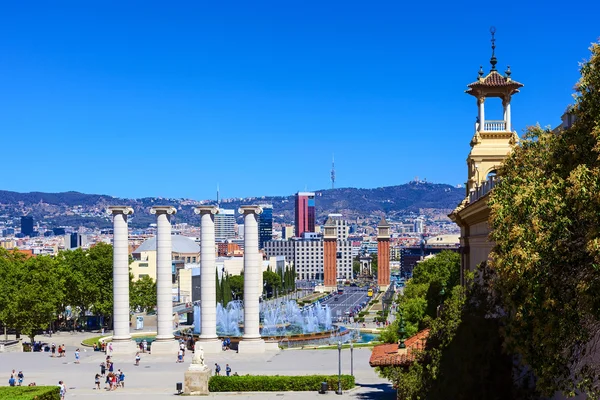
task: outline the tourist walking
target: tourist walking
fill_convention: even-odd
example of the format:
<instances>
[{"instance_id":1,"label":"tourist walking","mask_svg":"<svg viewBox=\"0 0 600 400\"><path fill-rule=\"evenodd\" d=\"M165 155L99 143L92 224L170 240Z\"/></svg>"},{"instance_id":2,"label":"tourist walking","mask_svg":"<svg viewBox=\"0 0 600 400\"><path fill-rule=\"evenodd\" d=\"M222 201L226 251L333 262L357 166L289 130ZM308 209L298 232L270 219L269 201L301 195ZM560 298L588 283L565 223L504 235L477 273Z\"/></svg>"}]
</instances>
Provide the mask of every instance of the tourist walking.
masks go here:
<instances>
[{"instance_id":1,"label":"tourist walking","mask_svg":"<svg viewBox=\"0 0 600 400\"><path fill-rule=\"evenodd\" d=\"M24 375L22 371L19 371L18 376L17 374L18 378L18 386L22 386L24 378Z\"/></svg>"},{"instance_id":2,"label":"tourist walking","mask_svg":"<svg viewBox=\"0 0 600 400\"><path fill-rule=\"evenodd\" d=\"M108 345L108 353L112 355L113 350L113 346L111 341Z\"/></svg>"},{"instance_id":3,"label":"tourist walking","mask_svg":"<svg viewBox=\"0 0 600 400\"><path fill-rule=\"evenodd\" d=\"M100 374L96 374L95 377L95 385L96 387L94 389L100 390L100 379L101 375Z\"/></svg>"},{"instance_id":4,"label":"tourist walking","mask_svg":"<svg viewBox=\"0 0 600 400\"><path fill-rule=\"evenodd\" d=\"M183 361L183 352L180 348L178 351L177 359L176 363L182 363Z\"/></svg>"},{"instance_id":5,"label":"tourist walking","mask_svg":"<svg viewBox=\"0 0 600 400\"><path fill-rule=\"evenodd\" d=\"M220 376L221 367L216 363L215 364L215 376Z\"/></svg>"},{"instance_id":6,"label":"tourist walking","mask_svg":"<svg viewBox=\"0 0 600 400\"><path fill-rule=\"evenodd\" d=\"M75 352L75 363L78 364L80 363L80 351L78 347Z\"/></svg>"},{"instance_id":7,"label":"tourist walking","mask_svg":"<svg viewBox=\"0 0 600 400\"><path fill-rule=\"evenodd\" d=\"M231 372L231 368L228 363L227 365L226 363L226 376L228 376L229 377Z\"/></svg>"},{"instance_id":8,"label":"tourist walking","mask_svg":"<svg viewBox=\"0 0 600 400\"><path fill-rule=\"evenodd\" d=\"M137 352L135 358L135 366L139 366L139 363L141 358L139 352Z\"/></svg>"},{"instance_id":9,"label":"tourist walking","mask_svg":"<svg viewBox=\"0 0 600 400\"><path fill-rule=\"evenodd\" d=\"M125 375L123 371L119 370L119 382L121 387L124 388L124 383Z\"/></svg>"}]
</instances>

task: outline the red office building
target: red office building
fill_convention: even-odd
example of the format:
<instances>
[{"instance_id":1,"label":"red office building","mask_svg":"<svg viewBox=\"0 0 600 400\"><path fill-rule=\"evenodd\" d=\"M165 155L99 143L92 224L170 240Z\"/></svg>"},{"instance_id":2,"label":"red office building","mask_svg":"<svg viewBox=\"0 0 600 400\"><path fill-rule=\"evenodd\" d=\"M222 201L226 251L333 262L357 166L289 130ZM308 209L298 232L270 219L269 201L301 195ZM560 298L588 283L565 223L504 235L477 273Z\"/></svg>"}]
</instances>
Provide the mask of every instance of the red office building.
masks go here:
<instances>
[{"instance_id":1,"label":"red office building","mask_svg":"<svg viewBox=\"0 0 600 400\"><path fill-rule=\"evenodd\" d=\"M311 192L299 192L296 194L295 205L295 237L302 237L303 232L315 232L315 193Z\"/></svg>"}]
</instances>

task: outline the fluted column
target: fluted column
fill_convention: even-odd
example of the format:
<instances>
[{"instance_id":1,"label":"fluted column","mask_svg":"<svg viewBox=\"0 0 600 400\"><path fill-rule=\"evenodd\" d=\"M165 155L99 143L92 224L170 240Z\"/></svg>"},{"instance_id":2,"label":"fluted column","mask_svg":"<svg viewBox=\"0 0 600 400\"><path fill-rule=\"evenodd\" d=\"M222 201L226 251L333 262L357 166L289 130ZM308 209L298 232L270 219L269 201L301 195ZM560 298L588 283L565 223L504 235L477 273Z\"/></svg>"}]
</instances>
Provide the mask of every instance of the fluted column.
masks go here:
<instances>
[{"instance_id":1,"label":"fluted column","mask_svg":"<svg viewBox=\"0 0 600 400\"><path fill-rule=\"evenodd\" d=\"M214 215L220 211L217 206L201 206L194 209L195 213L200 215L201 221L201 247L200 262L201 290L200 335L199 340L205 353L219 353L223 350L216 332L216 291L215 272L216 268L215 261L215 236Z\"/></svg>"},{"instance_id":2,"label":"fluted column","mask_svg":"<svg viewBox=\"0 0 600 400\"><path fill-rule=\"evenodd\" d=\"M135 349L135 343L131 339L129 321L130 323L129 290L129 264L128 241L128 229L127 216L133 213L133 209L126 206L110 206L107 211L113 216L113 352L123 354L132 353Z\"/></svg>"},{"instance_id":3,"label":"fluted column","mask_svg":"<svg viewBox=\"0 0 600 400\"><path fill-rule=\"evenodd\" d=\"M239 344L238 352L254 353L265 352L265 347L264 342L261 338L260 334L259 317L259 298L261 294L262 288L260 288L261 261L259 256L258 241L258 230L257 215L262 212L261 206L243 206L239 209L239 213L244 215L244 332L242 340Z\"/></svg>"},{"instance_id":4,"label":"fluted column","mask_svg":"<svg viewBox=\"0 0 600 400\"><path fill-rule=\"evenodd\" d=\"M156 254L157 266L157 278L156 282L157 290L157 334L156 341L152 343L152 353L165 353L176 352L177 344L174 339L173 332L173 310L172 287L172 253L171 230L170 217L176 213L176 208L169 206L155 206L151 208L151 213L157 216Z\"/></svg>"}]
</instances>

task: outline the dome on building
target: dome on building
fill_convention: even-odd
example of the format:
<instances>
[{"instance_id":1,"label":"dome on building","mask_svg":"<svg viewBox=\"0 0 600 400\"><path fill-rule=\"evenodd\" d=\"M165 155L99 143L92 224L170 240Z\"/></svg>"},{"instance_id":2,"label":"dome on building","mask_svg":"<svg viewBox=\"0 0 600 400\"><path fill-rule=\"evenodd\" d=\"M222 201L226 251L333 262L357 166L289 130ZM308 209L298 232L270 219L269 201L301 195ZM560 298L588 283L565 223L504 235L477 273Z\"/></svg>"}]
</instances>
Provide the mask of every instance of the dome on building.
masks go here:
<instances>
[{"instance_id":1,"label":"dome on building","mask_svg":"<svg viewBox=\"0 0 600 400\"><path fill-rule=\"evenodd\" d=\"M200 253L200 246L193 240L185 236L175 235L171 235L172 248L172 252L179 253ZM145 240L133 253L137 253L149 251L156 251L156 236Z\"/></svg>"}]
</instances>

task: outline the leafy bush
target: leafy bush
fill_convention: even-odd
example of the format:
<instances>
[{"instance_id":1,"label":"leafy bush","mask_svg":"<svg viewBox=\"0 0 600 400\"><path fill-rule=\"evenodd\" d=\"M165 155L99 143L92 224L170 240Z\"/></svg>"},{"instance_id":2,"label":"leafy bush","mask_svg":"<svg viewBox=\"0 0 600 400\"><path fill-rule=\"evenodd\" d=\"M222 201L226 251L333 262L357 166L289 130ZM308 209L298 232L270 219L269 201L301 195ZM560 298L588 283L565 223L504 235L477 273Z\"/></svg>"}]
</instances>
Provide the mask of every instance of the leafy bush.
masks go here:
<instances>
[{"instance_id":1,"label":"leafy bush","mask_svg":"<svg viewBox=\"0 0 600 400\"><path fill-rule=\"evenodd\" d=\"M328 382L329 391L337 389L338 379L337 375L281 376L258 376L246 375L244 376L212 376L209 381L209 392L241 392L264 391L318 391L321 387L321 382ZM355 385L355 380L353 376L349 375L341 375L342 390L347 390L352 389Z\"/></svg>"},{"instance_id":2,"label":"leafy bush","mask_svg":"<svg viewBox=\"0 0 600 400\"><path fill-rule=\"evenodd\" d=\"M363 316L367 315L367 312L366 311L362 311L358 313L359 318L360 317L365 317Z\"/></svg>"},{"instance_id":3,"label":"leafy bush","mask_svg":"<svg viewBox=\"0 0 600 400\"><path fill-rule=\"evenodd\" d=\"M373 300L372 299L371 304L375 304L379 303L379 300Z\"/></svg>"},{"instance_id":4,"label":"leafy bush","mask_svg":"<svg viewBox=\"0 0 600 400\"><path fill-rule=\"evenodd\" d=\"M25 386L19 387L0 387L0 399L7 400L60 400L60 388L57 386L37 386L33 387Z\"/></svg>"}]
</instances>

